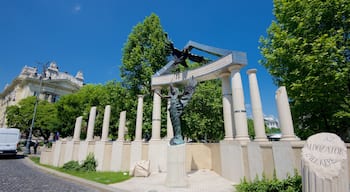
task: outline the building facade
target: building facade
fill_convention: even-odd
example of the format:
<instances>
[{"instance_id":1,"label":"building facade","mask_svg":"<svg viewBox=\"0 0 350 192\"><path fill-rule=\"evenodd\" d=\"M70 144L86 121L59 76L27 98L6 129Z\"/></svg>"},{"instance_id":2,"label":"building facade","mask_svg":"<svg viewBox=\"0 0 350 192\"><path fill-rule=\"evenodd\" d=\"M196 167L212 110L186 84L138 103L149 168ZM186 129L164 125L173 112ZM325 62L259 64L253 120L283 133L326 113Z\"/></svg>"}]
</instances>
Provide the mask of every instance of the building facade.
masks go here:
<instances>
[{"instance_id":1,"label":"building facade","mask_svg":"<svg viewBox=\"0 0 350 192\"><path fill-rule=\"evenodd\" d=\"M271 115L269 116L264 116L264 121L266 125L269 129L274 128L280 128L278 119Z\"/></svg>"},{"instance_id":2,"label":"building facade","mask_svg":"<svg viewBox=\"0 0 350 192\"><path fill-rule=\"evenodd\" d=\"M47 68L43 69L42 73L38 74L38 70L36 67L32 67L24 66L20 74L10 84L5 87L3 91L0 95L0 127L6 127L6 109L8 106L15 105L20 101L30 96L37 96L38 94L40 100L46 100L50 102L56 102L60 96L76 92L83 86L84 80L83 73L80 71L78 71L75 77L65 72L60 72L56 63L52 61Z\"/></svg>"}]
</instances>

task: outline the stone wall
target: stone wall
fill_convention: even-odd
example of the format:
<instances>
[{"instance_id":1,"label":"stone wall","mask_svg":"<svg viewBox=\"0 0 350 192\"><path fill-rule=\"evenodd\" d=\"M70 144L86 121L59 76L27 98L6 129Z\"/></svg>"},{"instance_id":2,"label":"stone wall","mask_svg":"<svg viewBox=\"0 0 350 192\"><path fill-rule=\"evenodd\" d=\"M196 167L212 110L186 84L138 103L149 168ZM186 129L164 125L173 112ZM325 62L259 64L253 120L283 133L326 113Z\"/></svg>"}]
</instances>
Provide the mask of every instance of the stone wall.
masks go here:
<instances>
[{"instance_id":1,"label":"stone wall","mask_svg":"<svg viewBox=\"0 0 350 192\"><path fill-rule=\"evenodd\" d=\"M247 144L241 144L242 154L234 154L234 156L241 156L243 163L243 175L241 175L237 178L244 176L249 180L253 180L257 175L260 176L262 175L257 173L264 173L268 178L272 178L275 169L279 178L285 178L287 172L292 170L292 176L294 169L297 169L300 175L301 167L301 149L303 148L305 141L296 141L292 142L280 142L265 142L261 143L255 142L250 142ZM202 169L209 169L214 171L232 181L235 183L240 183L236 179L225 176L222 171L225 167L222 167L222 161L225 156L220 155L220 143L186 143L186 171L190 171ZM44 149L41 154L40 163L57 166L61 166L68 160L63 157L65 153L68 141L62 141L59 148L56 142L51 149ZM121 165L119 171L129 171L130 165L130 153L131 147L130 143L123 143L123 152L121 156ZM111 170L112 142L109 141L104 148L104 157L98 157L102 159L103 165L100 169L102 171L107 171ZM80 142L75 142L71 161L72 160L78 160L79 154L79 148ZM148 143L142 143L142 160L148 160ZM95 142L89 142L88 149L88 153L94 153L95 146ZM350 156L350 144L347 144L347 152ZM60 154L60 157L55 157L55 154ZM347 161L350 168L350 160ZM290 154L288 151L289 145L290 147ZM255 147L251 147L252 144L256 145ZM229 165L233 167L238 165ZM166 154L158 154L162 156ZM287 143L287 145L282 144Z\"/></svg>"}]
</instances>

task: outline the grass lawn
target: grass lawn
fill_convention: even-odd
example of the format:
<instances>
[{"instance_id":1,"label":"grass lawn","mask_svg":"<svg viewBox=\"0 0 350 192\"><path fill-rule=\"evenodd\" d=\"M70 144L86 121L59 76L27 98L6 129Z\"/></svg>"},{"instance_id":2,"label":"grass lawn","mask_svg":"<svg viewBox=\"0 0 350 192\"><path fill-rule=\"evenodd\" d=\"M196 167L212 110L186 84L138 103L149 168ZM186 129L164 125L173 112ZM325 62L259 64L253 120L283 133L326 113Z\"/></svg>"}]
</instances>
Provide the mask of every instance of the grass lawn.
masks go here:
<instances>
[{"instance_id":1,"label":"grass lawn","mask_svg":"<svg viewBox=\"0 0 350 192\"><path fill-rule=\"evenodd\" d=\"M41 166L48 168L65 173L82 178L104 184L111 184L116 183L127 180L127 179L131 178L128 173L124 172L102 172L98 171L94 172L72 171L68 171L61 168L40 164L40 158L38 157L29 157L33 162Z\"/></svg>"}]
</instances>

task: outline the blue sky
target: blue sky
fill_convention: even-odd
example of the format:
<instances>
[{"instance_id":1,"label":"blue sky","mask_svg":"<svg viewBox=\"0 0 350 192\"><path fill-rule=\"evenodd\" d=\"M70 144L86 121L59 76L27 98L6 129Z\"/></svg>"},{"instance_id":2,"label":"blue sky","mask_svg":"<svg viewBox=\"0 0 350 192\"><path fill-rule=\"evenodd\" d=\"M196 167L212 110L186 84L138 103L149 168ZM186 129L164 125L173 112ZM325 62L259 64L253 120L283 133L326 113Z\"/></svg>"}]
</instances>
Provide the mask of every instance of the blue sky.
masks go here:
<instances>
[{"instance_id":1,"label":"blue sky","mask_svg":"<svg viewBox=\"0 0 350 192\"><path fill-rule=\"evenodd\" d=\"M148 16L152 13L158 14L164 30L178 48L182 48L190 40L215 47L246 52L248 59L248 65L241 72L246 103L249 111L250 100L248 78L245 71L254 67L258 70L257 74L264 114L277 116L277 112L274 95L277 88L273 83L272 78L257 61L262 58L258 49L260 36L266 36L266 30L273 19L272 11L273 7L272 0L247 1L229 0L204 1L198 0L187 1L183 0L172 1L156 0L66 0L62 1L56 0L2 0L0 6L0 89L13 80L20 72L24 65L31 66L38 66L38 62L45 63L49 61L56 61L60 70L75 75L79 69L83 72L86 83L103 84L110 80L120 80L119 68L121 64L122 49L133 27L144 20Z\"/></svg>"}]
</instances>

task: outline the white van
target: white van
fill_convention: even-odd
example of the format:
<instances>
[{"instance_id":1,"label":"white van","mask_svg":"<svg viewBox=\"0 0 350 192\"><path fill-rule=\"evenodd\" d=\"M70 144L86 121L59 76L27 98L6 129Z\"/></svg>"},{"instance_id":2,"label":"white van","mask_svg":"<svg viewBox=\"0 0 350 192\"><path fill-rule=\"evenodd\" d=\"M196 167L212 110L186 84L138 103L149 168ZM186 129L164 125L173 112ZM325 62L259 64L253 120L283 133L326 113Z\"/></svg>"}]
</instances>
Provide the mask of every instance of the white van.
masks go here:
<instances>
[{"instance_id":1,"label":"white van","mask_svg":"<svg viewBox=\"0 0 350 192\"><path fill-rule=\"evenodd\" d=\"M16 128L0 128L0 155L16 155L17 153L17 148L20 138L20 130Z\"/></svg>"}]
</instances>

